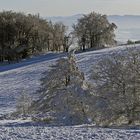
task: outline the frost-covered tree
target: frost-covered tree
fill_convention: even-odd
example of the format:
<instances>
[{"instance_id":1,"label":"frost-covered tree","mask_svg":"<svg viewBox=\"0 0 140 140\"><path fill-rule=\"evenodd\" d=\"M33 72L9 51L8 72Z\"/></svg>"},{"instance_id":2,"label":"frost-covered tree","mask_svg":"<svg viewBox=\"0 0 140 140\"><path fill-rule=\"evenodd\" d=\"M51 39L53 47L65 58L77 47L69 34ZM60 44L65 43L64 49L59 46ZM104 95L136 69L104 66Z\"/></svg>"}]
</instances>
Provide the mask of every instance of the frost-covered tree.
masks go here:
<instances>
[{"instance_id":1,"label":"frost-covered tree","mask_svg":"<svg viewBox=\"0 0 140 140\"><path fill-rule=\"evenodd\" d=\"M52 117L54 117L57 122L65 124L79 124L87 121L87 112L88 94L86 87L84 83L84 77L83 73L81 73L76 65L75 60L75 58L71 55L70 54L68 58L63 58L57 61L55 65L51 68L50 72L48 72L44 73L44 77L45 78L41 79L42 83L41 96L38 101L37 101L33 104L33 108L39 112L46 113L50 113Z\"/></svg>"},{"instance_id":2,"label":"frost-covered tree","mask_svg":"<svg viewBox=\"0 0 140 140\"><path fill-rule=\"evenodd\" d=\"M95 95L97 99L95 104L93 105L95 109L96 114L96 118L100 124L101 121L102 122L106 123L107 125L113 123L120 121L121 121L122 118L125 118L125 123L130 124L136 124L136 122L140 122L140 69L140 50L132 48L131 50L128 50L121 54L115 53L105 57L105 58L101 59L93 69L92 72L91 78L96 84L95 83L96 90ZM123 123L123 121L119 123Z\"/></svg>"},{"instance_id":3,"label":"frost-covered tree","mask_svg":"<svg viewBox=\"0 0 140 140\"><path fill-rule=\"evenodd\" d=\"M82 18L78 19L78 23L75 25L73 25L74 31L75 34L78 39L79 45L81 46L82 50L85 50L87 48L92 48L99 47L97 48L107 45L113 45L115 43L114 36L115 38L114 30L118 27L113 23L109 23L109 22L106 15L103 15L93 12L87 15L84 15Z\"/></svg>"}]
</instances>

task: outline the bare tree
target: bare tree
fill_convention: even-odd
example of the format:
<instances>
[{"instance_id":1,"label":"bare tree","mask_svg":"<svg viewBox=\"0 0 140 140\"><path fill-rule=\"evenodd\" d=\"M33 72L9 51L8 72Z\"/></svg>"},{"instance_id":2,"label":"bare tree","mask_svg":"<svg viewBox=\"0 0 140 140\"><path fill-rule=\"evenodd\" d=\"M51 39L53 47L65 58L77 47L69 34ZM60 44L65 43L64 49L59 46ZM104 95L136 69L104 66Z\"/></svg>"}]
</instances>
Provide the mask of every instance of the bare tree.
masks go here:
<instances>
[{"instance_id":1,"label":"bare tree","mask_svg":"<svg viewBox=\"0 0 140 140\"><path fill-rule=\"evenodd\" d=\"M22 117L26 117L29 113L29 109L31 105L32 102L30 96L27 94L28 93L23 90L22 94L20 96L17 101L17 110L18 116L20 114L24 116Z\"/></svg>"},{"instance_id":2,"label":"bare tree","mask_svg":"<svg viewBox=\"0 0 140 140\"><path fill-rule=\"evenodd\" d=\"M137 122L135 121L140 121L139 114L140 116L140 62L140 51L137 49L126 50L125 52L120 54L116 53L107 56L98 62L96 66L93 67L91 78L96 84L96 91L95 89L96 97L98 102L95 106L98 115L97 115L101 122L111 123L116 121L117 120L122 116L126 118L128 124L134 124Z\"/></svg>"}]
</instances>

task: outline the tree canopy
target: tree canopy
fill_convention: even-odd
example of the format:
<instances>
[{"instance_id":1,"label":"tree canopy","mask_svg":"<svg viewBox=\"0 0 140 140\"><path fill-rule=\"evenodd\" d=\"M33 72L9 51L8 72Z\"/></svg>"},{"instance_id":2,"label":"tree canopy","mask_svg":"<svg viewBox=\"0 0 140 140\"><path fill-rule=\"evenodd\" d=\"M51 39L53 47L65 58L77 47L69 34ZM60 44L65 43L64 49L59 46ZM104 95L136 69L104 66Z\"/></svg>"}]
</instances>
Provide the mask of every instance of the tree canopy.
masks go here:
<instances>
[{"instance_id":1,"label":"tree canopy","mask_svg":"<svg viewBox=\"0 0 140 140\"><path fill-rule=\"evenodd\" d=\"M4 12L0 12L0 61L9 60L7 61L13 60L17 60L23 58L25 58L31 55L37 54L44 51L61 51L65 50L64 41L67 29L65 25L61 23L55 23L49 22L38 15L32 15L30 14L26 15L23 13L18 13L10 11L2 11Z\"/></svg>"},{"instance_id":2,"label":"tree canopy","mask_svg":"<svg viewBox=\"0 0 140 140\"><path fill-rule=\"evenodd\" d=\"M113 23L109 23L109 22L106 15L102 15L94 12L91 13L87 15L84 15L82 18L78 19L78 23L74 25L73 24L74 33L78 39L79 45L81 46L82 50L85 50L86 48L101 47L107 45L113 45L115 43L114 36L115 38L114 30L118 27Z\"/></svg>"}]
</instances>

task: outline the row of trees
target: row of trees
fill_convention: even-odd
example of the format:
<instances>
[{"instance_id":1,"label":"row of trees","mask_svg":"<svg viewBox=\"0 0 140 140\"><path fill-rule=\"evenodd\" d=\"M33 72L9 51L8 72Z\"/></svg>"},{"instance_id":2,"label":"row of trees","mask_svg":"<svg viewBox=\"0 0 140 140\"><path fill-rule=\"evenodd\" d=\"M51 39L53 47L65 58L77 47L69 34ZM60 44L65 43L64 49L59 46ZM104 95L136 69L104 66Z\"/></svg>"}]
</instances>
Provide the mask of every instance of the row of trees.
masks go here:
<instances>
[{"instance_id":1,"label":"row of trees","mask_svg":"<svg viewBox=\"0 0 140 140\"><path fill-rule=\"evenodd\" d=\"M39 90L40 97L37 101L33 103L30 109L35 111L35 113L49 114L53 119L53 121L65 124L77 124L86 123L92 121L99 125L109 125L114 124L121 125L124 123L130 125L136 124L140 124L140 62L140 50L129 50L122 54L111 54L108 56L106 56L97 63L93 68L91 72L91 79L95 83L90 83L85 82L84 75L85 74L81 73L76 65L74 57L70 57L67 59L62 59L58 60L56 65L52 67L52 69L50 72L44 73L44 76L42 80L42 87L40 91ZM44 116L47 117L47 115Z\"/></svg>"},{"instance_id":2,"label":"row of trees","mask_svg":"<svg viewBox=\"0 0 140 140\"><path fill-rule=\"evenodd\" d=\"M18 13L10 11L2 11L4 12L0 12L0 61L8 60L9 62L15 60L19 60L38 53L45 51L64 51L68 52L69 48L72 44L73 43L73 39L76 38L81 49L84 50L87 48L101 47L108 45L112 45L115 43L114 36L115 38L114 31L116 29L116 25L113 23L109 23L106 16L104 15L98 14L93 12L88 15L84 15L81 19L79 19L77 24L73 25L73 30L72 32L68 34L67 29L68 29L64 24L60 23L55 23L49 22L38 15L32 15L30 14L26 15L22 13Z\"/></svg>"},{"instance_id":3,"label":"row of trees","mask_svg":"<svg viewBox=\"0 0 140 140\"><path fill-rule=\"evenodd\" d=\"M140 60L140 50L133 50L128 50L123 53L119 54L114 53L99 60L93 67L90 77L93 83L89 83L85 81L84 74L80 71L76 65L75 59L73 55L69 55L69 57L58 60L56 64L52 66L51 70L44 73L44 77L41 79L42 85L41 89L38 91L39 95L39 99L37 101L31 102L27 104L27 98L24 102L22 96L22 101L18 109L25 115L27 113L40 114L44 120L50 120L54 123L66 125L88 123L93 122L99 125L123 125L121 124L133 125L140 124ZM26 107L30 104L30 106Z\"/></svg>"},{"instance_id":4,"label":"row of trees","mask_svg":"<svg viewBox=\"0 0 140 140\"><path fill-rule=\"evenodd\" d=\"M84 81L84 77L83 73L81 73L76 65L74 58L71 54L68 58L63 58L57 61L56 65L52 66L52 70L50 72L46 72L45 71L44 76L41 80L42 82L42 87L40 91L41 95L39 99L35 102L32 104L31 109L36 113L46 114L45 118L47 118L47 112L51 117L53 121L53 122L57 122L57 124L63 124L68 125L75 124L79 124L83 122L87 123L88 119L86 114L87 112L87 107L88 103L87 96L89 96L87 90L83 88L85 87Z\"/></svg>"},{"instance_id":5,"label":"row of trees","mask_svg":"<svg viewBox=\"0 0 140 140\"><path fill-rule=\"evenodd\" d=\"M67 28L61 23L55 23L49 22L44 19L39 17L39 15L26 15L22 13L17 13L10 11L5 11L0 13L0 61L8 60L9 61L14 60L18 60L18 59L27 57L43 51L51 51L49 50L56 51L60 51L62 50L67 51L67 47L66 32Z\"/></svg>"}]
</instances>

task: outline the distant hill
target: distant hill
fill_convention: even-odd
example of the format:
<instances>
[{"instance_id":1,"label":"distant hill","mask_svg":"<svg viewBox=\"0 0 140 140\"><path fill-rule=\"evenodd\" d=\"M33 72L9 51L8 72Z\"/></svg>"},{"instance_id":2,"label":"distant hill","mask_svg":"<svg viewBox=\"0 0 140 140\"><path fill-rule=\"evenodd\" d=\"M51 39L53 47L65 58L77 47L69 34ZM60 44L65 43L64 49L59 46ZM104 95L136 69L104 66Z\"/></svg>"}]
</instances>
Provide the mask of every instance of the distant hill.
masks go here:
<instances>
[{"instance_id":1,"label":"distant hill","mask_svg":"<svg viewBox=\"0 0 140 140\"><path fill-rule=\"evenodd\" d=\"M111 22L117 23L115 24L120 28L126 29L129 28L140 28L140 15L126 15L122 16L118 15L110 15L109 17L108 15L108 20ZM70 26L78 21L76 20L80 18L84 15L82 14L76 14L78 15L69 16L61 17L63 16L53 17L47 17L47 19L52 21L55 22L62 22L68 26Z\"/></svg>"},{"instance_id":2,"label":"distant hill","mask_svg":"<svg viewBox=\"0 0 140 140\"><path fill-rule=\"evenodd\" d=\"M71 26L77 22L77 19L81 18L83 15L84 14L76 14L78 15L69 16L61 17L63 16L53 17L47 17L47 19L52 21L53 22L61 22L65 24L65 25L69 27L70 31L72 28Z\"/></svg>"},{"instance_id":3,"label":"distant hill","mask_svg":"<svg viewBox=\"0 0 140 140\"><path fill-rule=\"evenodd\" d=\"M112 22L116 23L117 26L122 29L123 27L123 29L126 28L124 29L136 28L134 29L139 28L140 28L140 15L126 15L122 16L116 15L111 15L113 16L108 16L109 21Z\"/></svg>"},{"instance_id":4,"label":"distant hill","mask_svg":"<svg viewBox=\"0 0 140 140\"><path fill-rule=\"evenodd\" d=\"M140 40L140 15L126 15L122 16L118 15L110 15L109 17L108 15L108 20L111 22L115 23L118 27L118 30L116 32L117 40L122 41L120 42L125 42L129 39L134 40ZM73 30L72 29L72 25L76 23L78 21L76 20L80 18L84 15L82 14L77 14L77 15L62 17L61 16L57 17L47 17L47 19L52 21L55 22L62 22L67 26L69 27L69 31Z\"/></svg>"}]
</instances>

